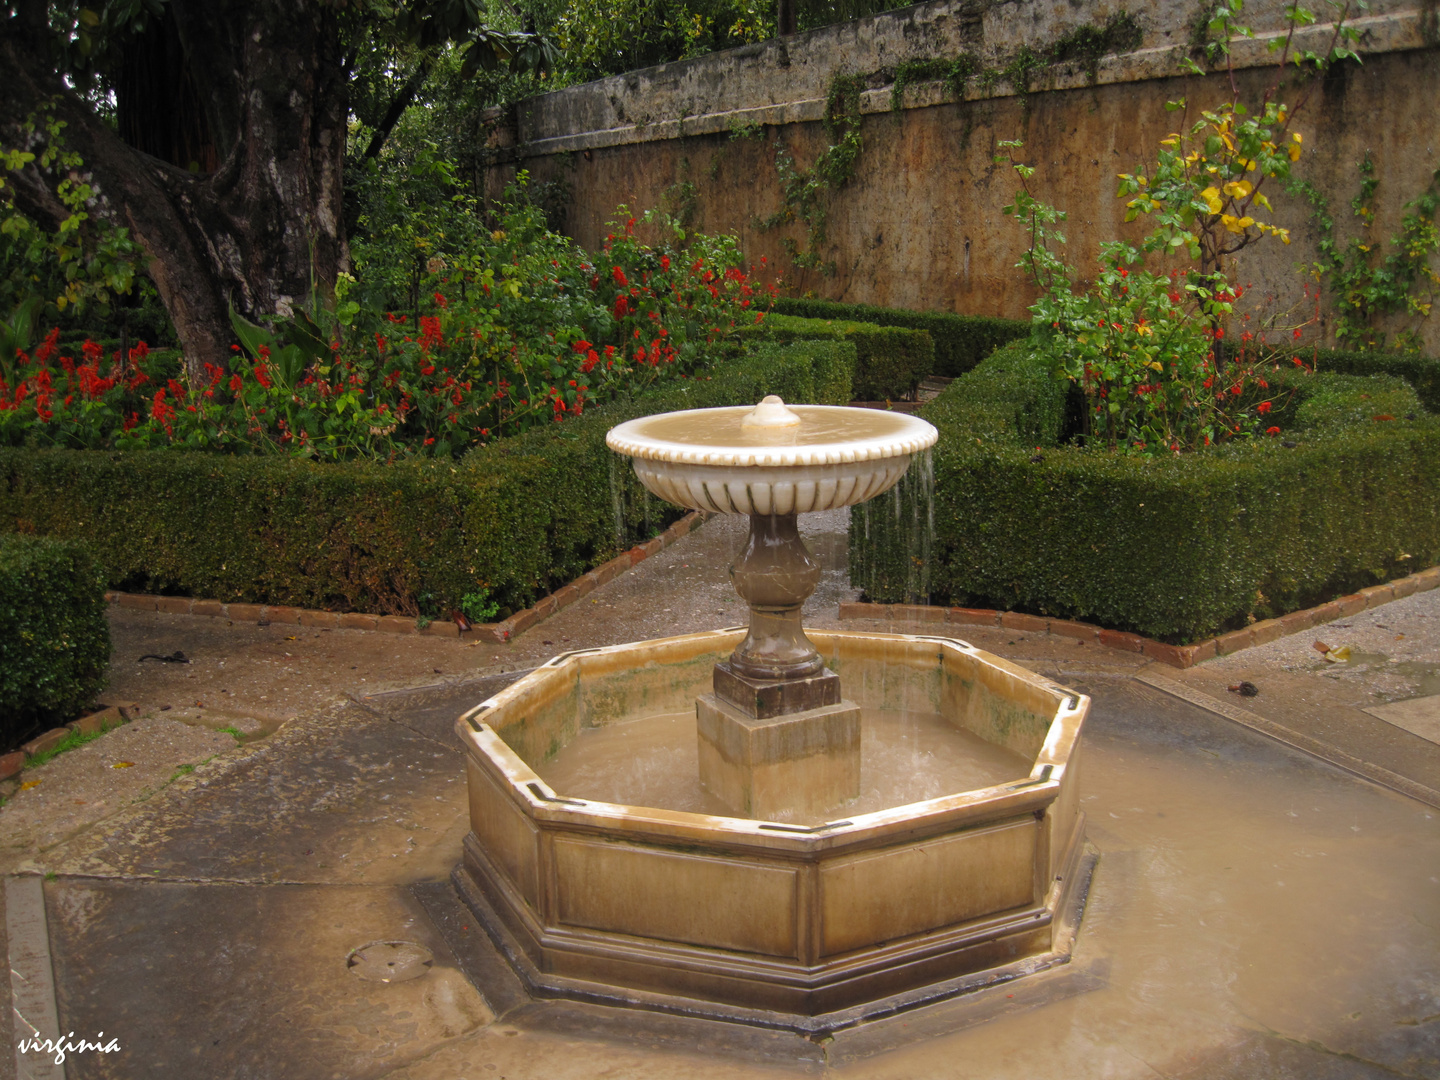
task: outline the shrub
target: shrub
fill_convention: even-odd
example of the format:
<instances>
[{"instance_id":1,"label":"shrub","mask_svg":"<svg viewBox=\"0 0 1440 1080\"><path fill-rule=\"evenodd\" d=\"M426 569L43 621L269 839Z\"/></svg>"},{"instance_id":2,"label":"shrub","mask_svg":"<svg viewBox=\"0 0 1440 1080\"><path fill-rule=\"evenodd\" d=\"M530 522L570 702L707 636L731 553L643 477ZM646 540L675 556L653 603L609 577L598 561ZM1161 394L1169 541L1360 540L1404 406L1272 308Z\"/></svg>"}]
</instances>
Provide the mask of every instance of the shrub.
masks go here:
<instances>
[{"instance_id":1,"label":"shrub","mask_svg":"<svg viewBox=\"0 0 1440 1080\"><path fill-rule=\"evenodd\" d=\"M356 247L358 257L398 243L406 256L395 265L372 266L360 282L343 275L336 288L338 325L320 310L293 314L272 331L231 314L240 344L228 365L207 364L193 380L171 353L149 353L143 342L123 356L111 344L87 340L68 348L56 328L35 349L0 354L0 444L96 449L181 448L243 453L277 452L322 459L421 457L455 458L474 446L528 429L574 419L598 404L703 371L735 348L734 329L758 322L770 296L743 268L734 238L688 235L664 214L646 215L658 238L644 243L625 207L597 257L546 227L541 211L523 199L523 185L511 188L494 230L480 229L476 208L452 207L454 226L447 232L387 231Z\"/></svg>"},{"instance_id":2,"label":"shrub","mask_svg":"<svg viewBox=\"0 0 1440 1080\"><path fill-rule=\"evenodd\" d=\"M367 462L317 463L281 457L0 449L0 528L22 528L60 537L99 535L107 540L97 551L105 580L115 587L242 601L417 615L425 604L444 612L484 589L501 608L515 610L609 558L636 537L647 538L681 512L644 495L627 464L603 445L609 427L634 416L675 409L751 403L770 392L797 402L843 403L849 399L854 350L848 343L806 342L788 346L769 345L723 367L711 378L684 380L645 395L613 401L563 425L547 425L475 450L459 461L407 460L385 465Z\"/></svg>"},{"instance_id":3,"label":"shrub","mask_svg":"<svg viewBox=\"0 0 1440 1080\"><path fill-rule=\"evenodd\" d=\"M941 431L934 453L934 535L926 584L933 599L1081 619L1180 643L1327 599L1440 561L1440 418L1423 411L1412 387L1391 378L1361 380L1273 364L1267 376L1294 393L1277 419L1280 433L1186 455L1150 459L1064 445L1067 389L1026 345L1017 343L1000 351L920 411ZM893 502L858 507L851 526L851 578L873 600L893 603L917 592L912 550L925 476L913 468Z\"/></svg>"},{"instance_id":4,"label":"shrub","mask_svg":"<svg viewBox=\"0 0 1440 1080\"><path fill-rule=\"evenodd\" d=\"M742 337L785 342L804 340L846 340L854 344L857 356L853 387L856 399L872 401L914 399L919 383L932 372L934 365L934 345L927 332L858 322L798 318L784 315L769 315L760 325L742 330Z\"/></svg>"},{"instance_id":5,"label":"shrub","mask_svg":"<svg viewBox=\"0 0 1440 1080\"><path fill-rule=\"evenodd\" d=\"M899 326L928 332L933 340L935 353L935 374L952 378L972 369L1002 344L1030 335L1030 321L963 315L934 311L920 311L811 299L776 298L774 313L798 317L862 322L885 326Z\"/></svg>"},{"instance_id":6,"label":"shrub","mask_svg":"<svg viewBox=\"0 0 1440 1080\"><path fill-rule=\"evenodd\" d=\"M1362 376L1366 375L1385 374L1399 376L1412 386L1424 408L1433 413L1440 413L1440 360L1418 354L1386 352L1312 349L1300 354L1301 358L1318 370ZM1280 353L1281 358L1289 353Z\"/></svg>"},{"instance_id":7,"label":"shrub","mask_svg":"<svg viewBox=\"0 0 1440 1080\"><path fill-rule=\"evenodd\" d=\"M9 748L33 730L65 723L91 704L105 684L110 648L103 578L95 562L82 544L14 534L0 534L0 740Z\"/></svg>"}]
</instances>

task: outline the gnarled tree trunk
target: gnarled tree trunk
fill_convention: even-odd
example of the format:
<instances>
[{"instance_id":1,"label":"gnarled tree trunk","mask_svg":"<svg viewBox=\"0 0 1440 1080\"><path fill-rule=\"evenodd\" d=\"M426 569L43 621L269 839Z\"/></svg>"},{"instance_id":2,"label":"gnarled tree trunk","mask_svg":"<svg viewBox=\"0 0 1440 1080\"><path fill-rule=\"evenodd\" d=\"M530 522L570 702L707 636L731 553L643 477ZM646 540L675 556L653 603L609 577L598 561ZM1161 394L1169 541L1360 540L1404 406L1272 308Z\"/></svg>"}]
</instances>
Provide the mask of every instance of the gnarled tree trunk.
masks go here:
<instances>
[{"instance_id":1,"label":"gnarled tree trunk","mask_svg":"<svg viewBox=\"0 0 1440 1080\"><path fill-rule=\"evenodd\" d=\"M97 193L93 211L127 227L150 256L149 271L176 327L192 374L208 362L225 365L230 351L229 303L255 320L286 312L316 290L328 295L346 258L342 203L342 169L347 116L346 73L341 56L339 28L332 7L317 0L172 0L115 73L120 133L65 84L53 62L43 0L22 0L18 16L0 22L0 146L24 146L29 139L23 129L27 117L47 108L66 124L62 137L84 160L81 171ZM12 177L18 207L36 220L56 225L66 214L53 192L62 176L35 163ZM140 70L163 57L166 71Z\"/></svg>"}]
</instances>

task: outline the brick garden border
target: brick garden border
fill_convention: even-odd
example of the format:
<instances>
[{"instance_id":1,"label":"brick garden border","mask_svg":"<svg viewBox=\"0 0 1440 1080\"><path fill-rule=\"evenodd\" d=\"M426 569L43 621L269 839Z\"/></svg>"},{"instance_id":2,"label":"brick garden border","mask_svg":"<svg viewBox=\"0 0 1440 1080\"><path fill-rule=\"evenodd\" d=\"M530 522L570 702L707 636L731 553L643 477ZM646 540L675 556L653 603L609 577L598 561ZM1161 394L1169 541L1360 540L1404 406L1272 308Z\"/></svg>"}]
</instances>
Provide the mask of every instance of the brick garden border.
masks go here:
<instances>
[{"instance_id":1,"label":"brick garden border","mask_svg":"<svg viewBox=\"0 0 1440 1080\"><path fill-rule=\"evenodd\" d=\"M1321 605L1255 623L1249 627L1187 646L1170 645L1134 634L1097 627L1086 623L998 610L899 604L841 603L839 619L889 619L893 621L991 626L1023 631L1040 632L1093 642L1112 649L1139 654L1182 670L1202 661L1268 643L1279 638L1347 617L1401 598L1440 587L1440 565L1382 585L1367 588Z\"/></svg>"},{"instance_id":2,"label":"brick garden border","mask_svg":"<svg viewBox=\"0 0 1440 1080\"><path fill-rule=\"evenodd\" d=\"M282 624L329 629L346 629L440 636L473 635L474 639L503 643L515 637L683 537L712 515L697 511L686 514L653 539L632 548L546 596L530 608L524 609L497 623L474 624L469 631L462 631L454 621L433 620L422 629L412 617L315 610L291 607L142 594L106 592L106 600L115 606L129 609L225 618L238 622Z\"/></svg>"}]
</instances>

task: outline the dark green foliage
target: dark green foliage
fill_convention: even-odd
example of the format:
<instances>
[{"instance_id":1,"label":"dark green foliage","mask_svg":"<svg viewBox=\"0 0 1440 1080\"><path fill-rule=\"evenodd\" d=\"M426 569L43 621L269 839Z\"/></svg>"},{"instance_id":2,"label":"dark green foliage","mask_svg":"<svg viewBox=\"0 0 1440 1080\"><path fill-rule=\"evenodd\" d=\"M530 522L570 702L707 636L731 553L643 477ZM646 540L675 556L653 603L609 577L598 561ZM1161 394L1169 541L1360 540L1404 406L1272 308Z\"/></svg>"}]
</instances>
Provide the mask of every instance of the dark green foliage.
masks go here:
<instances>
[{"instance_id":1,"label":"dark green foliage","mask_svg":"<svg viewBox=\"0 0 1440 1080\"><path fill-rule=\"evenodd\" d=\"M743 330L743 336L778 342L809 340L841 340L850 342L857 348L853 389L856 399L873 401L913 399L920 382L932 373L935 365L934 344L928 333L899 327L887 327L861 322L813 319L771 314L760 325Z\"/></svg>"},{"instance_id":2,"label":"dark green foliage","mask_svg":"<svg viewBox=\"0 0 1440 1080\"><path fill-rule=\"evenodd\" d=\"M970 370L1001 344L1030 335L1031 322L988 317L965 316L935 311L919 311L810 299L778 299L775 304L774 313L808 318L831 319L870 323L885 326L898 326L927 331L933 340L935 351L935 375L954 377Z\"/></svg>"},{"instance_id":3,"label":"dark green foliage","mask_svg":"<svg viewBox=\"0 0 1440 1080\"><path fill-rule=\"evenodd\" d=\"M1333 375L1271 373L1272 383L1293 386L1297 395L1279 418L1284 434L1237 442L1198 454L1149 458L1062 445L1066 389L1017 342L956 382L921 413L941 430L934 456L935 524L927 587L936 601L1074 618L1175 642L1190 641L1325 600L1440 561L1440 418L1422 409L1413 389L1388 378L1365 381ZM851 576L876 601L898 601L914 590L909 501L918 497L913 474L894 507L857 508L851 532Z\"/></svg>"},{"instance_id":4,"label":"dark green foliage","mask_svg":"<svg viewBox=\"0 0 1440 1080\"><path fill-rule=\"evenodd\" d=\"M642 493L627 462L614 458L603 442L609 427L631 417L675 409L754 403L769 392L796 402L848 402L855 349L846 343L808 342L789 346L768 345L717 367L715 376L588 411L583 416L477 449L460 461L320 464L288 459L173 452L101 452L0 449L0 527L63 537L105 537L96 549L104 580L114 587L241 601L416 615L427 594L445 611L483 588L501 607L516 610L662 528L681 512Z\"/></svg>"},{"instance_id":5,"label":"dark green foliage","mask_svg":"<svg viewBox=\"0 0 1440 1080\"><path fill-rule=\"evenodd\" d=\"M1314 366L1317 371L1359 375L1389 374L1401 377L1411 385L1426 409L1434 413L1440 413L1440 360L1419 354L1372 351L1308 350L1299 354L1300 359Z\"/></svg>"},{"instance_id":6,"label":"dark green foliage","mask_svg":"<svg viewBox=\"0 0 1440 1080\"><path fill-rule=\"evenodd\" d=\"M35 730L68 722L90 705L105 684L110 648L103 576L83 544L12 534L0 534L0 740L7 750Z\"/></svg>"}]
</instances>

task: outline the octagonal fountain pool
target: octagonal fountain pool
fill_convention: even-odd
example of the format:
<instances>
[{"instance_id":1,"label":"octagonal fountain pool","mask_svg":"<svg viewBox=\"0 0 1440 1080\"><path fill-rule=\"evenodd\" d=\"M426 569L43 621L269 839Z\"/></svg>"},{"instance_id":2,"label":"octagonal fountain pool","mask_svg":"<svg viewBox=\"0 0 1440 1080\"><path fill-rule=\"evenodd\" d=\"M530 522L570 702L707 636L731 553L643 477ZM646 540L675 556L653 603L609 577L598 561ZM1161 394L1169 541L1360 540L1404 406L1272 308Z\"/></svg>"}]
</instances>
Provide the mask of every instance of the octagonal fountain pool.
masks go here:
<instances>
[{"instance_id":1,"label":"octagonal fountain pool","mask_svg":"<svg viewBox=\"0 0 1440 1080\"><path fill-rule=\"evenodd\" d=\"M651 490L683 505L750 515L750 535L731 572L751 611L750 626L563 654L468 712L456 724L467 753L471 830L455 880L464 898L532 991L813 1031L880 1014L1049 966L1068 957L1090 868L1078 798L1079 738L1089 699L962 642L939 637L803 631L799 614L819 575L796 530L795 513L850 504L888 489L935 434L923 421L854 409L788 408L769 398L754 410L706 410L637 420L611 432L611 445L635 457L637 473Z\"/></svg>"}]
</instances>

